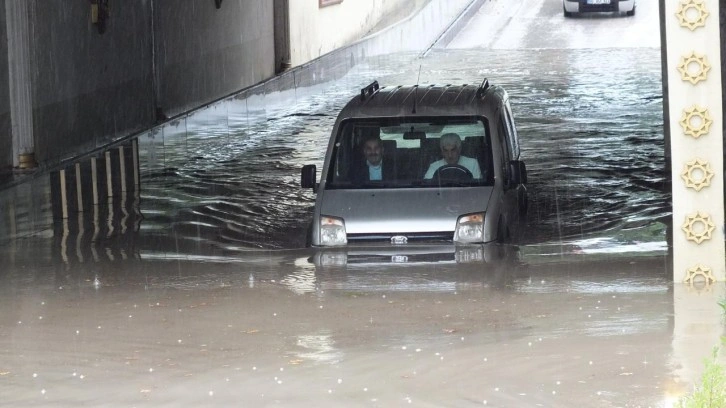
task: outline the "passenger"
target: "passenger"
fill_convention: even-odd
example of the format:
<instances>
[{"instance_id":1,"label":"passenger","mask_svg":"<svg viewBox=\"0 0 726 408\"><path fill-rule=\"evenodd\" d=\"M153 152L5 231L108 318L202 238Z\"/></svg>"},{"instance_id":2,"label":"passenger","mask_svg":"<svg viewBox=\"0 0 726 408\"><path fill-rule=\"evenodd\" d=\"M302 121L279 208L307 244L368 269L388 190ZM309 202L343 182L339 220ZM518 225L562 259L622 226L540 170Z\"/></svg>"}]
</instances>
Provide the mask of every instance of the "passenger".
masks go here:
<instances>
[{"instance_id":1,"label":"passenger","mask_svg":"<svg viewBox=\"0 0 726 408\"><path fill-rule=\"evenodd\" d=\"M436 171L440 168L446 165L459 165L469 170L472 174L473 178L478 179L482 177L479 164L476 159L461 155L461 139L459 135L455 133L446 133L440 137L440 147L443 158L432 163L425 174L423 179L431 179Z\"/></svg>"},{"instance_id":2,"label":"passenger","mask_svg":"<svg viewBox=\"0 0 726 408\"><path fill-rule=\"evenodd\" d=\"M360 165L353 171L352 178L354 182L389 180L395 179L394 170L394 164L386 156L381 140L378 136L370 136L364 140L362 148L364 159L359 161Z\"/></svg>"}]
</instances>

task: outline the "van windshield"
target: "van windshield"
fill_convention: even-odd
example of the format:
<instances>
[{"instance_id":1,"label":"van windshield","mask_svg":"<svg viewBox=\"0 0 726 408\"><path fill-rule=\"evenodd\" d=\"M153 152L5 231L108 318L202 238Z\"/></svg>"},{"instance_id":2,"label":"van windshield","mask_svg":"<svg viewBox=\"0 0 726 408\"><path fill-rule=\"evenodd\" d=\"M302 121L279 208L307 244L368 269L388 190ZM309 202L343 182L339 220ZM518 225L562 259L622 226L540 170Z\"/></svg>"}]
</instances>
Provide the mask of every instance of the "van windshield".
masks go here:
<instances>
[{"instance_id":1,"label":"van windshield","mask_svg":"<svg viewBox=\"0 0 726 408\"><path fill-rule=\"evenodd\" d=\"M389 188L493 185L494 181L490 137L488 123L485 118L437 117L433 118L416 118L352 119L341 123L330 163L326 185L328 189Z\"/></svg>"}]
</instances>

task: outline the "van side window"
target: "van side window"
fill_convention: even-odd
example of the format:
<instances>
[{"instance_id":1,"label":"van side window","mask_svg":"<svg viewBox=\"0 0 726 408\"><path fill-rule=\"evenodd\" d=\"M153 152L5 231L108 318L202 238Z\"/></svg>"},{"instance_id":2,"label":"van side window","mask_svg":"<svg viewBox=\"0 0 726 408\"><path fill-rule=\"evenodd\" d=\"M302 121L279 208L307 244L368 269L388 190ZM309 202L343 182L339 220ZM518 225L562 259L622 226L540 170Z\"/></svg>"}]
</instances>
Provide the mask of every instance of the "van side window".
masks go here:
<instances>
[{"instance_id":1,"label":"van side window","mask_svg":"<svg viewBox=\"0 0 726 408\"><path fill-rule=\"evenodd\" d=\"M517 131L514 123L513 116L509 102L509 100L505 100L505 107L504 111L506 119L508 131L508 135L507 140L511 154L510 159L514 160L518 160L520 155L520 149Z\"/></svg>"},{"instance_id":2,"label":"van side window","mask_svg":"<svg viewBox=\"0 0 726 408\"><path fill-rule=\"evenodd\" d=\"M334 171L329 175L335 180L347 180L349 177L350 164L352 160L353 152L353 146L351 143L352 139L353 127L349 124L344 124L340 132L345 136L338 139L334 147L333 154L335 159L333 163L333 167Z\"/></svg>"},{"instance_id":3,"label":"van side window","mask_svg":"<svg viewBox=\"0 0 726 408\"><path fill-rule=\"evenodd\" d=\"M501 163L502 173L504 177L504 186L508 186L510 177L509 172L509 163L511 155L510 150L510 136L509 129L505 120L504 112L502 109L500 112L498 124L498 136L501 152Z\"/></svg>"}]
</instances>

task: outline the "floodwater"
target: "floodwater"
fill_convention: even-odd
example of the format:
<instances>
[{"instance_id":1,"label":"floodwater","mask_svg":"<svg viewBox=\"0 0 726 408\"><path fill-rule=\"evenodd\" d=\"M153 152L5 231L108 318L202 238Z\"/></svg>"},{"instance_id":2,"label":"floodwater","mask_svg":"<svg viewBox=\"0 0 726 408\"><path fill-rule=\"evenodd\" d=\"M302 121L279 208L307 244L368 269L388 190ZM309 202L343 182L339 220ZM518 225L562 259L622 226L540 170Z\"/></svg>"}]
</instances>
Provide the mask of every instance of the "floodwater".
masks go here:
<instances>
[{"instance_id":1,"label":"floodwater","mask_svg":"<svg viewBox=\"0 0 726 408\"><path fill-rule=\"evenodd\" d=\"M340 406L645 407L668 406L691 387L722 331L718 300L724 296L723 286L691 287L670 284L665 258L652 256L594 260L580 255L542 259L515 256L504 251L483 262L402 263L380 260L325 267L312 264L310 250L253 251L240 260L223 262L155 259L143 257L84 263L68 268L56 262L26 262L3 275L0 296L0 389L7 406ZM15 251L27 261L33 248Z\"/></svg>"},{"instance_id":2,"label":"floodwater","mask_svg":"<svg viewBox=\"0 0 726 408\"><path fill-rule=\"evenodd\" d=\"M233 100L161 130L160 134L141 139L144 180L142 199L147 209L142 227L154 243L173 238L175 247L233 252L250 248L286 249L302 247L315 195L299 188L299 170L303 164L317 164L320 170L337 111L361 88L376 79L382 86L404 84L481 83L485 78L508 89L520 136L523 159L528 166L531 206L527 231L521 242L538 251L584 250L607 253L666 251L665 239L670 217L669 174L665 168L661 74L657 6L641 5L636 18L620 18L607 15L563 21L559 1L524 0L514 9L489 1L446 47L435 47L421 59L419 54L402 54L368 58L341 78L323 86ZM611 41L613 29L624 34Z\"/></svg>"},{"instance_id":3,"label":"floodwater","mask_svg":"<svg viewBox=\"0 0 726 408\"><path fill-rule=\"evenodd\" d=\"M542 47L536 35L521 32L521 23L546 30L529 8L523 7L499 41L483 44L459 37L427 53L370 57L336 80L310 87L232 98L139 136L141 190L124 201L79 217L53 222L46 179L41 178L1 193L0 201L16 220L0 224L0 379L2 402L11 406L312 406L668 407L691 389L724 329L718 301L724 297L723 285L673 285L666 239L670 210L664 152L660 50L653 46ZM491 245L446 259L435 254L391 255L327 252L304 248L304 234L313 205L314 193L299 188L299 171L303 164L321 165L336 112L364 86L376 79L381 85L480 82L485 78L506 88L510 95L529 175L530 206L526 232L516 246ZM575 27L597 26L629 24L624 17L574 19ZM538 9L562 31L559 2L523 1L547 6ZM639 12L634 25L642 24L647 14ZM504 33L503 28L487 27L489 33Z\"/></svg>"},{"instance_id":4,"label":"floodwater","mask_svg":"<svg viewBox=\"0 0 726 408\"><path fill-rule=\"evenodd\" d=\"M286 110L275 111L252 123L245 117L242 123L229 123L229 134L217 138L202 124L177 136L164 134L163 161L149 158L152 144L143 142L142 167L143 180L142 205L165 210L146 214L141 230L149 229L154 241L169 239L231 251L247 248L298 248L304 246L304 233L315 195L299 188L299 169L306 163L322 164L335 114L357 90L375 79L381 84L432 83L479 83L485 78L506 88L510 94L521 140L523 159L528 166L531 209L523 244L563 243L574 248L596 243L610 251L642 241L646 250L665 249L665 221L671 214L666 190L659 49L643 49L636 55L626 49L590 50L526 50L520 51L465 50L435 51L422 60L412 55L391 56L374 61L375 66L361 67L336 85L318 94L304 96ZM217 109L226 112L236 108L222 106ZM158 158L160 148L152 152Z\"/></svg>"}]
</instances>

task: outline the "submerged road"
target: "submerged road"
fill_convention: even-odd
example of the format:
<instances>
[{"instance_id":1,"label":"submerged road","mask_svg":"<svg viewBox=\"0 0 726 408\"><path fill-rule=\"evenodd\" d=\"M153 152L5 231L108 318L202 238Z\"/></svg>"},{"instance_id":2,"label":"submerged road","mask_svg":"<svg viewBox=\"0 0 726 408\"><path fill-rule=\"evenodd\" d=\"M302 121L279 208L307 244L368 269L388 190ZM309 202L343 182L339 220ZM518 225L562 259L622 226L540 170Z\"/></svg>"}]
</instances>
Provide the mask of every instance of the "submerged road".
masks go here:
<instances>
[{"instance_id":1,"label":"submerged road","mask_svg":"<svg viewBox=\"0 0 726 408\"><path fill-rule=\"evenodd\" d=\"M722 286L692 288L671 282L665 235L669 209L664 170L657 5L641 1L635 17L604 15L564 19L559 0L488 1L447 44L439 44L423 58L411 53L364 60L344 77L323 87L218 104L139 139L143 187L139 199L114 212L54 224L48 212L17 226L0 247L0 396L11 406L466 406L521 407L551 406L626 407L668 406L691 388L723 330L718 302L724 296ZM321 162L335 114L358 89L376 78L381 84L471 82L486 77L509 90L530 175L531 208L527 235L519 246L489 246L482 255L435 263L425 257L339 256L303 248L303 237L314 196L298 187L301 165ZM47 191L41 179L24 190Z\"/></svg>"},{"instance_id":2,"label":"submerged road","mask_svg":"<svg viewBox=\"0 0 726 408\"><path fill-rule=\"evenodd\" d=\"M315 195L299 187L299 169L307 163L322 165L330 130L339 109L362 87L377 79L382 85L479 82L486 78L505 87L510 94L522 145L522 157L529 169L532 202L527 231L522 242L531 251L568 248L612 252L666 251L665 238L670 209L665 168L657 9L651 5L640 6L635 17L604 15L565 19L556 1L515 2L515 7L491 0L446 44L440 44L420 59L417 54L398 54L368 59L328 86L222 104L182 122L167 126L160 135L140 139L143 182L141 206L144 220L137 247L160 256L171 252L187 256L236 254L252 248L287 249L304 247L304 237ZM583 38L589 38L600 47L584 48ZM626 25L631 36L617 28ZM600 38L623 38L608 42ZM588 34L570 35L584 30Z\"/></svg>"},{"instance_id":3,"label":"submerged road","mask_svg":"<svg viewBox=\"0 0 726 408\"><path fill-rule=\"evenodd\" d=\"M563 18L562 0L526 0L511 2L500 0L492 0L485 3L468 23L446 46L453 49L559 49L564 50L613 48L626 49L660 48L659 10L657 2L637 1L636 14L631 17L621 16L614 18L612 13L599 13L583 14L570 18Z\"/></svg>"}]
</instances>

